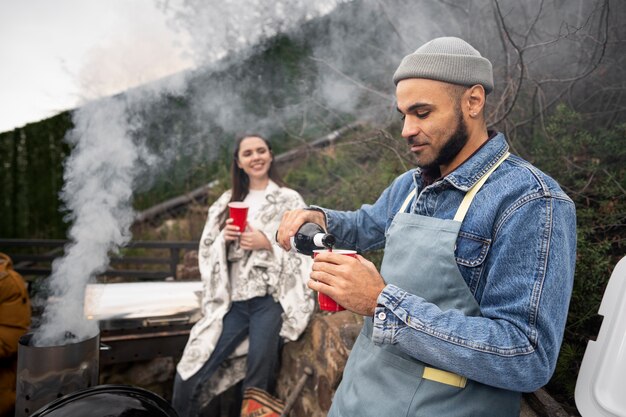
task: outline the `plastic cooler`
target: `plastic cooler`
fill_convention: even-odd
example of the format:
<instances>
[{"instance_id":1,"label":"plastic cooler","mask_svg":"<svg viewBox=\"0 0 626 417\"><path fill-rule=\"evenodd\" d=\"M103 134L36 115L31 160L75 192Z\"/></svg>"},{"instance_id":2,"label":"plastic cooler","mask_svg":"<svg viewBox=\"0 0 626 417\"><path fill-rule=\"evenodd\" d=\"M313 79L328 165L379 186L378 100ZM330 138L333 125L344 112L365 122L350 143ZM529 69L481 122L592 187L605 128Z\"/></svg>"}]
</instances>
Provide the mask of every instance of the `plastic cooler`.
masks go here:
<instances>
[{"instance_id":1,"label":"plastic cooler","mask_svg":"<svg viewBox=\"0 0 626 417\"><path fill-rule=\"evenodd\" d=\"M575 392L575 399L577 407L583 417L626 417L626 385L624 381L626 374L626 256L619 261L614 270L604 293L599 312L604 318L596 341L590 341L587 346L577 380Z\"/></svg>"}]
</instances>

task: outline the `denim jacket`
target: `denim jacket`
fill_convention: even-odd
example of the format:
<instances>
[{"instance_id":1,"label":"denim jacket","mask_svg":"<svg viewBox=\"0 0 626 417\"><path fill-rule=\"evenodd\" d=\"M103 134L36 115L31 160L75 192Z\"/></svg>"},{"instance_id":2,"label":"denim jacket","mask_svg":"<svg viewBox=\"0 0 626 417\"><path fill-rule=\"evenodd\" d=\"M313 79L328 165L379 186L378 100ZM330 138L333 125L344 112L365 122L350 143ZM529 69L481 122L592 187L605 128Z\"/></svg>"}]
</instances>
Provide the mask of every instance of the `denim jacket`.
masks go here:
<instances>
[{"instance_id":1,"label":"denim jacket","mask_svg":"<svg viewBox=\"0 0 626 417\"><path fill-rule=\"evenodd\" d=\"M378 344L392 344L418 360L451 371L482 383L514 391L531 392L546 384L554 371L563 335L573 283L576 252L576 221L574 204L554 180L521 158L511 155L489 178L475 197L460 229L454 253L460 272L481 309L481 317L468 317L455 310L442 311L434 305L393 285L387 285L378 297L378 304L373 319L373 341ZM417 189L417 197L410 205L410 213L452 220L466 192L509 148L504 135L499 133L454 171L429 186L423 186L420 168L411 170L396 178L373 205L364 205L356 211L348 212L323 209L329 231L337 237L337 247L366 252L384 247L389 226L404 200L413 188Z\"/></svg>"}]
</instances>

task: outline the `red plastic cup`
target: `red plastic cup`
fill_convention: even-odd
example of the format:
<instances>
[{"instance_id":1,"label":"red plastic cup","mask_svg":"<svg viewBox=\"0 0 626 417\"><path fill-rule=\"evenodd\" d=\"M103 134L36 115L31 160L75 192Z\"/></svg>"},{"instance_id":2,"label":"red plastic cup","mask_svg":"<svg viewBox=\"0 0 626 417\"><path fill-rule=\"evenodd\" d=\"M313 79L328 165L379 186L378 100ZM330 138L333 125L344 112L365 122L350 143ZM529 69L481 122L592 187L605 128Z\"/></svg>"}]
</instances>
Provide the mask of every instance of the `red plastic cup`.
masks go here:
<instances>
[{"instance_id":1,"label":"red plastic cup","mask_svg":"<svg viewBox=\"0 0 626 417\"><path fill-rule=\"evenodd\" d=\"M247 203L241 202L228 202L229 211L229 215L233 220L232 224L239 227L240 232L244 231L247 224L247 216L249 207Z\"/></svg>"},{"instance_id":2,"label":"red plastic cup","mask_svg":"<svg viewBox=\"0 0 626 417\"><path fill-rule=\"evenodd\" d=\"M329 296L322 293L318 292L318 302L321 310L333 312L338 312L346 309L340 305L334 300ZM353 250L333 249L331 253L335 253L353 257L356 257L357 252ZM317 250L313 250L313 257L317 256L317 254L321 253L330 252L326 249L319 249Z\"/></svg>"}]
</instances>

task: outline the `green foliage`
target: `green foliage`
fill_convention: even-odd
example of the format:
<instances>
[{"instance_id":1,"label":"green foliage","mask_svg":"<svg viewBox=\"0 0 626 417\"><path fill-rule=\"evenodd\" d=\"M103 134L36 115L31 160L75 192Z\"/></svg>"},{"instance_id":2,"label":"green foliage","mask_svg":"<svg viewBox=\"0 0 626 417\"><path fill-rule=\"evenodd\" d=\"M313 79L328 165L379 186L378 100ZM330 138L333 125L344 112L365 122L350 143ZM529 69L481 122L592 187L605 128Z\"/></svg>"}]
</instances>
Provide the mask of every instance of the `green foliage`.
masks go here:
<instances>
[{"instance_id":1,"label":"green foliage","mask_svg":"<svg viewBox=\"0 0 626 417\"><path fill-rule=\"evenodd\" d=\"M72 127L70 112L65 112L43 122L33 123L0 135L0 180L2 184L2 192L0 196L0 237L63 238L64 228L62 209L58 196L63 184L62 165L65 158L69 153L69 146L63 142L65 132Z\"/></svg>"},{"instance_id":2,"label":"green foliage","mask_svg":"<svg viewBox=\"0 0 626 417\"><path fill-rule=\"evenodd\" d=\"M549 385L549 389L553 396L559 398L564 405L569 404L569 408L575 409L573 395L575 390L576 382L576 378L584 352L585 344L579 343L573 343L565 340L561 347L559 359L553 376Z\"/></svg>"},{"instance_id":3,"label":"green foliage","mask_svg":"<svg viewBox=\"0 0 626 417\"><path fill-rule=\"evenodd\" d=\"M260 52L249 59L246 65L239 67L239 73L237 77L253 77L254 81L248 85L242 96L246 111L262 117L269 110L258 101L263 97L263 104L268 103L273 109L279 109L291 104L297 103L311 88L314 76L313 72L307 70L305 65L307 56L311 53L309 46L302 41L281 34L271 38L258 47ZM280 84L281 89L273 89Z\"/></svg>"},{"instance_id":4,"label":"green foliage","mask_svg":"<svg viewBox=\"0 0 626 417\"><path fill-rule=\"evenodd\" d=\"M406 152L400 141L392 140L382 132L369 131L365 132L360 131L348 136L335 146L320 153L312 153L286 174L285 179L291 186L301 192L307 203L344 210L352 210L365 203L372 203L399 173L404 172L409 162Z\"/></svg>"},{"instance_id":5,"label":"green foliage","mask_svg":"<svg viewBox=\"0 0 626 417\"><path fill-rule=\"evenodd\" d=\"M587 342L596 338L601 320L597 314L607 282L615 265L625 253L626 225L626 150L623 145L626 137L626 124L618 125L610 129L597 131L589 129L587 119L561 104L547 121L544 133L533 138L528 152L537 166L552 175L575 202L577 210L577 260L574 286L563 345L555 374L549 386L552 392L573 405L575 381Z\"/></svg>"}]
</instances>

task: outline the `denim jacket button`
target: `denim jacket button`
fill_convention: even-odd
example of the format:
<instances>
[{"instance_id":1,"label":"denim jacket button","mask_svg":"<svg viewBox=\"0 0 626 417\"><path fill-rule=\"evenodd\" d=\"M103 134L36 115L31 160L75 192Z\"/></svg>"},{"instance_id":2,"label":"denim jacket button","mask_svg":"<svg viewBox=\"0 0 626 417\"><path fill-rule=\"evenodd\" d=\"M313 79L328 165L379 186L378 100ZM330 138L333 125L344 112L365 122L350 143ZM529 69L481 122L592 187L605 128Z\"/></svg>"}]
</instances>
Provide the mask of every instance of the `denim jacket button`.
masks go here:
<instances>
[{"instance_id":1,"label":"denim jacket button","mask_svg":"<svg viewBox=\"0 0 626 417\"><path fill-rule=\"evenodd\" d=\"M377 316L379 320L384 321L386 318L386 314L385 312L381 312L377 314L379 315Z\"/></svg>"}]
</instances>

